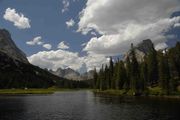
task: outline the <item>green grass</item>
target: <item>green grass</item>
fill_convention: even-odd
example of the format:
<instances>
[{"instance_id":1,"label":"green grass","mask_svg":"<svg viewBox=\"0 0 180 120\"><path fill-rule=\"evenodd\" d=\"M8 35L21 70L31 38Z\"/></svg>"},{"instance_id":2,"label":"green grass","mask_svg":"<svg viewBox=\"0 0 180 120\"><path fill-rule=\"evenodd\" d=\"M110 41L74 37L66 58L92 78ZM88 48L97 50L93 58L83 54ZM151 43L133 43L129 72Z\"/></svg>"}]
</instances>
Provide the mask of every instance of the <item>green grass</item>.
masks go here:
<instances>
[{"instance_id":1,"label":"green grass","mask_svg":"<svg viewBox=\"0 0 180 120\"><path fill-rule=\"evenodd\" d=\"M11 95L26 94L52 94L59 91L69 91L73 89L68 89L54 88L49 88L47 89L0 89L0 95Z\"/></svg>"},{"instance_id":2,"label":"green grass","mask_svg":"<svg viewBox=\"0 0 180 120\"><path fill-rule=\"evenodd\" d=\"M148 94L151 95L157 96L161 96L166 94L165 91L161 90L163 89L159 87L149 87L148 90Z\"/></svg>"}]
</instances>

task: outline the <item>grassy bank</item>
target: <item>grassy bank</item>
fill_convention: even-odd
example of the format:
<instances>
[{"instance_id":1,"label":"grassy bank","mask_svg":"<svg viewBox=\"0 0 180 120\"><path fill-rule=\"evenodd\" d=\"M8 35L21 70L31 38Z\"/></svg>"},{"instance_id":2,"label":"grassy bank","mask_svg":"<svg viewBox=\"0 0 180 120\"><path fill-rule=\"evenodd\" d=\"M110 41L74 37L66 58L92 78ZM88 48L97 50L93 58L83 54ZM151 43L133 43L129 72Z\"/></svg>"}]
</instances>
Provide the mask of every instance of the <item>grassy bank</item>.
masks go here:
<instances>
[{"instance_id":1,"label":"grassy bank","mask_svg":"<svg viewBox=\"0 0 180 120\"><path fill-rule=\"evenodd\" d=\"M70 91L73 89L68 89L54 88L48 88L46 89L0 89L0 95L19 95L23 94L21 95L26 94L52 94L59 91L59 92L62 91Z\"/></svg>"},{"instance_id":2,"label":"grassy bank","mask_svg":"<svg viewBox=\"0 0 180 120\"><path fill-rule=\"evenodd\" d=\"M124 89L120 90L111 90L113 89L105 90L101 91L103 90L94 90L92 91L96 94L108 96L143 96L158 97L173 98L179 98L180 100L180 92L175 92L168 95L166 94L167 93L160 88L158 87L152 87L154 88L149 88L145 91L138 94L135 94L135 92L131 90L128 90L128 91Z\"/></svg>"}]
</instances>

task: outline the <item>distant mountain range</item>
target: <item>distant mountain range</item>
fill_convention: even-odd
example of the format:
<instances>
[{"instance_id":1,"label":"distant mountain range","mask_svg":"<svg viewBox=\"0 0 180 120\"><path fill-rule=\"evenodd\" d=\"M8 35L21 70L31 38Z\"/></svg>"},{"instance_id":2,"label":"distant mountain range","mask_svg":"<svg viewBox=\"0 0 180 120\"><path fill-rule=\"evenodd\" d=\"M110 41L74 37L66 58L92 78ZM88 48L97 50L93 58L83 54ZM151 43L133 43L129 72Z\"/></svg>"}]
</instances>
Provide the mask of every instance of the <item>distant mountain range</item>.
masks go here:
<instances>
[{"instance_id":1,"label":"distant mountain range","mask_svg":"<svg viewBox=\"0 0 180 120\"><path fill-rule=\"evenodd\" d=\"M93 79L93 71L92 70L88 72L82 73L84 74L81 74L78 72L70 68L67 68L65 69L60 68L55 71L50 70L51 74L52 72L53 74L58 76L61 77L72 80L88 80Z\"/></svg>"}]
</instances>

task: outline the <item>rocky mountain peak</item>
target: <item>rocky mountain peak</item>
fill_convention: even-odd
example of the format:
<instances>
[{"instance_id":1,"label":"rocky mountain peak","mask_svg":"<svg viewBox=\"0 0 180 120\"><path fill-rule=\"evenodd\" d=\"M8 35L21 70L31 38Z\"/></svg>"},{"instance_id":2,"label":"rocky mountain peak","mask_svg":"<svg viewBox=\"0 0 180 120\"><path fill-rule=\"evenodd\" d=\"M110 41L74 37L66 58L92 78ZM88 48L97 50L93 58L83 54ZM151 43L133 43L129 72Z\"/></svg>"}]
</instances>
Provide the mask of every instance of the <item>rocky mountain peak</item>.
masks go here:
<instances>
[{"instance_id":1,"label":"rocky mountain peak","mask_svg":"<svg viewBox=\"0 0 180 120\"><path fill-rule=\"evenodd\" d=\"M25 63L29 63L27 59L25 54L16 46L12 39L10 34L7 30L3 29L0 29L0 52L2 52L6 54L10 57L14 59L15 60L21 61L21 62Z\"/></svg>"},{"instance_id":2,"label":"rocky mountain peak","mask_svg":"<svg viewBox=\"0 0 180 120\"><path fill-rule=\"evenodd\" d=\"M145 40L142 41L142 42L137 45L137 47L134 47L137 49L141 51L146 54L150 52L153 48L153 44L151 40L149 39Z\"/></svg>"},{"instance_id":3,"label":"rocky mountain peak","mask_svg":"<svg viewBox=\"0 0 180 120\"><path fill-rule=\"evenodd\" d=\"M63 68L59 68L55 71L49 71L52 73L55 75L56 75L63 78L74 80L86 80L94 78L93 77L93 71L86 72L82 74L81 74L77 71L74 70L70 68L62 69Z\"/></svg>"},{"instance_id":4,"label":"rocky mountain peak","mask_svg":"<svg viewBox=\"0 0 180 120\"><path fill-rule=\"evenodd\" d=\"M144 40L138 44L138 45L134 47L135 46L131 45L131 48L132 46L135 52L136 57L138 61L138 62L142 62L144 60L144 56L148 54L150 51L154 49L154 46L151 40L149 39L145 40ZM129 50L125 55L124 60L128 59L126 58L129 57L131 58L131 53Z\"/></svg>"}]
</instances>

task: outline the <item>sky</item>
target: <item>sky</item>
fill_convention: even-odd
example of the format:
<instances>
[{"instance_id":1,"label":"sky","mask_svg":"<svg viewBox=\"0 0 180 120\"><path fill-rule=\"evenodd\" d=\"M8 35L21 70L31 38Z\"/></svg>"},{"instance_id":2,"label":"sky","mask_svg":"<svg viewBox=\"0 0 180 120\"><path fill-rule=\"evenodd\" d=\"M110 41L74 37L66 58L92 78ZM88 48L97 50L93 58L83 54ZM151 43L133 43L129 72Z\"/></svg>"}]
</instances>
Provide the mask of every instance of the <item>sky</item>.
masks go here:
<instances>
[{"instance_id":1,"label":"sky","mask_svg":"<svg viewBox=\"0 0 180 120\"><path fill-rule=\"evenodd\" d=\"M0 0L0 28L6 28L11 34L12 38L17 45L27 56L29 62L42 68L46 68L54 70L58 68L65 68L69 67L76 70L83 72L91 70L95 68L99 69L102 64L107 64L109 60L109 56L119 56L128 51L131 43L137 44L145 39L151 39L154 44L156 49L162 49L173 46L176 42L180 40L180 0Z\"/></svg>"}]
</instances>

